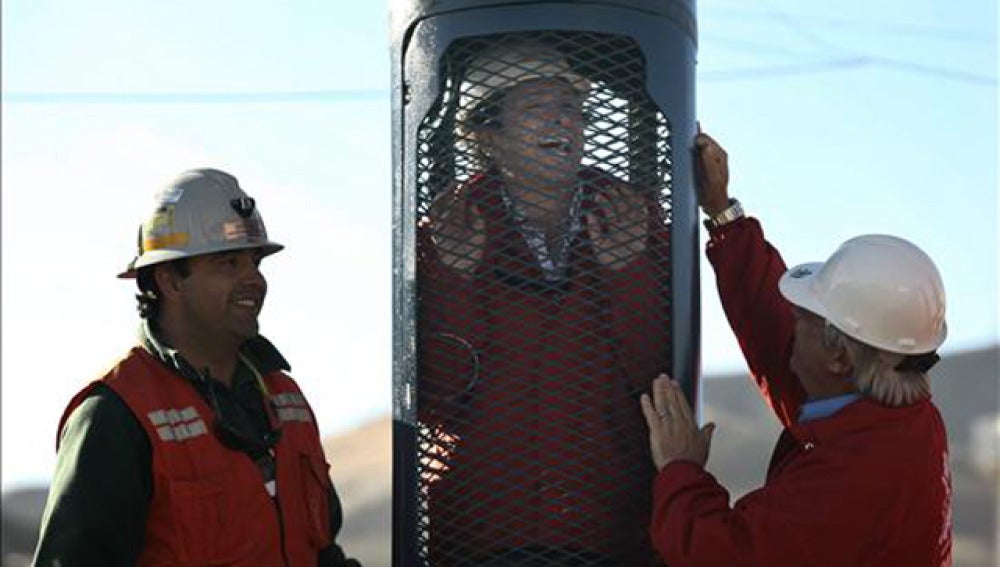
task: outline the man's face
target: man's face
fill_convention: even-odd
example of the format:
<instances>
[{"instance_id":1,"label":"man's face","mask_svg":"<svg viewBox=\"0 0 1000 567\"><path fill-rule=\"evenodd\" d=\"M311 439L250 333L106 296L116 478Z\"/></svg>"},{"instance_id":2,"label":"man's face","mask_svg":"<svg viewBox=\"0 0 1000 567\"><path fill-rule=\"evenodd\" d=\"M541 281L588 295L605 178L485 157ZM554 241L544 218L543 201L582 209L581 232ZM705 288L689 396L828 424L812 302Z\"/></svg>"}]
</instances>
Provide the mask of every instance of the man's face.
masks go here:
<instances>
[{"instance_id":1,"label":"man's face","mask_svg":"<svg viewBox=\"0 0 1000 567\"><path fill-rule=\"evenodd\" d=\"M526 185L547 185L569 183L575 180L583 154L584 126L581 95L562 79L537 79L519 84L506 92L501 117L501 127L487 138L488 149L501 170Z\"/></svg>"},{"instance_id":2,"label":"man's face","mask_svg":"<svg viewBox=\"0 0 1000 567\"><path fill-rule=\"evenodd\" d=\"M828 377L830 373L829 365L831 354L824 344L824 331L825 323L824 319L809 311L793 306L793 311L795 318L795 328L793 349L790 359L790 368L797 377L808 395L815 398L824 397L827 393L824 385L829 382Z\"/></svg>"},{"instance_id":3,"label":"man's face","mask_svg":"<svg viewBox=\"0 0 1000 567\"><path fill-rule=\"evenodd\" d=\"M221 341L239 343L258 335L258 318L267 290L266 281L259 270L261 255L260 250L240 250L192 257L189 261L190 275L180 282L179 311L189 331L212 342Z\"/></svg>"}]
</instances>

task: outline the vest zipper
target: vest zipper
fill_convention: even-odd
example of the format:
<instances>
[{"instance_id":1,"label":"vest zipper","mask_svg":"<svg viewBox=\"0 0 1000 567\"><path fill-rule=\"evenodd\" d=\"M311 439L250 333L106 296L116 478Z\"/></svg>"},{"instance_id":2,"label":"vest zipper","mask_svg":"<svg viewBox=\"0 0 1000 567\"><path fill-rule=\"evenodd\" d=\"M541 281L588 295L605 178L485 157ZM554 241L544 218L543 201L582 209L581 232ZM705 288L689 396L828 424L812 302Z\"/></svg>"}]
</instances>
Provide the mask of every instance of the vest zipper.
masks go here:
<instances>
[{"instance_id":1,"label":"vest zipper","mask_svg":"<svg viewBox=\"0 0 1000 567\"><path fill-rule=\"evenodd\" d=\"M282 509L280 503L280 492L278 490L272 498L278 518L281 553L285 567L290 567L290 563L287 555L285 527L284 525ZM276 488L278 487L277 482L277 467L275 467L274 480Z\"/></svg>"}]
</instances>

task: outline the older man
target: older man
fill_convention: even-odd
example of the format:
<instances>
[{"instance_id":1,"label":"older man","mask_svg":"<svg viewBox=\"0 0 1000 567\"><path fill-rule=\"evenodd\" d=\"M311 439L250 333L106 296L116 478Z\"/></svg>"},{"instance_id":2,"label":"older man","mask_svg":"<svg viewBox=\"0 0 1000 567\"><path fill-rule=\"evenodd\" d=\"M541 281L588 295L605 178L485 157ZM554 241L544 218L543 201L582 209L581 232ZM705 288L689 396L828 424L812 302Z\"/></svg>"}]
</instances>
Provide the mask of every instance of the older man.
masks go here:
<instances>
[{"instance_id":1,"label":"older man","mask_svg":"<svg viewBox=\"0 0 1000 567\"><path fill-rule=\"evenodd\" d=\"M696 142L700 155L700 199L710 233L708 256L715 269L722 303L759 388L785 428L772 455L765 485L729 506L729 493L704 469L714 424L698 429L679 387L663 375L653 383L653 396L642 398L657 473L651 534L655 547L671 567L724 565L757 566L791 565L940 567L951 564L950 480L945 425L931 400L927 371L937 359L935 352L945 339L945 297L940 277L931 259L912 243L887 235L865 235L846 241L826 262L805 264L787 271L779 253L765 241L758 221L744 216L738 202L729 198L726 152L708 136L700 133Z\"/></svg>"}]
</instances>

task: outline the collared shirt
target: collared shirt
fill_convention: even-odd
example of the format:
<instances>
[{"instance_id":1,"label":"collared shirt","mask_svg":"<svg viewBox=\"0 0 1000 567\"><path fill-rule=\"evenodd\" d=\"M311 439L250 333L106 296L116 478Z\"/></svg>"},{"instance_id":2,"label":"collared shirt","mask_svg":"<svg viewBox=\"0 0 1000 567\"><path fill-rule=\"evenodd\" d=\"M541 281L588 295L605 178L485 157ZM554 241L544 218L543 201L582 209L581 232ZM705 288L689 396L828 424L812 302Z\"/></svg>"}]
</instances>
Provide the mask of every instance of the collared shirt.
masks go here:
<instances>
[{"instance_id":1,"label":"collared shirt","mask_svg":"<svg viewBox=\"0 0 1000 567\"><path fill-rule=\"evenodd\" d=\"M267 374L277 370L290 371L290 365L273 344L263 336L258 335L244 342L240 349L241 359L248 364L252 364L260 374ZM139 329L139 340L146 349L172 367L180 371L183 359L176 350L164 342L149 321L144 319Z\"/></svg>"},{"instance_id":2,"label":"collared shirt","mask_svg":"<svg viewBox=\"0 0 1000 567\"><path fill-rule=\"evenodd\" d=\"M558 284L564 282L568 276L568 269L570 245L581 229L582 225L580 216L583 202L583 190L579 187L575 190L570 206L568 220L569 225L555 250L549 250L545 233L540 229L530 226L527 222L526 216L504 185L501 190L501 195L507 209L513 218L518 231L522 235L537 261L547 282L551 284Z\"/></svg>"},{"instance_id":3,"label":"collared shirt","mask_svg":"<svg viewBox=\"0 0 1000 567\"><path fill-rule=\"evenodd\" d=\"M264 406L266 394L258 376L278 370L289 370L289 365L276 348L266 339L259 335L247 341L240 350L239 362L236 366L229 386L208 377L207 372L192 367L177 350L165 342L148 320L144 320L140 332L140 340L145 348L190 381L199 391L209 405L220 410L230 425L240 432L243 437L260 439L263 443L265 437L273 432ZM256 460L262 455L250 455Z\"/></svg>"},{"instance_id":4,"label":"collared shirt","mask_svg":"<svg viewBox=\"0 0 1000 567\"><path fill-rule=\"evenodd\" d=\"M802 404L799 416L798 422L802 423L818 419L829 417L835 414L845 407L861 398L861 395L857 393L850 393L832 397L815 400L809 400Z\"/></svg>"}]
</instances>

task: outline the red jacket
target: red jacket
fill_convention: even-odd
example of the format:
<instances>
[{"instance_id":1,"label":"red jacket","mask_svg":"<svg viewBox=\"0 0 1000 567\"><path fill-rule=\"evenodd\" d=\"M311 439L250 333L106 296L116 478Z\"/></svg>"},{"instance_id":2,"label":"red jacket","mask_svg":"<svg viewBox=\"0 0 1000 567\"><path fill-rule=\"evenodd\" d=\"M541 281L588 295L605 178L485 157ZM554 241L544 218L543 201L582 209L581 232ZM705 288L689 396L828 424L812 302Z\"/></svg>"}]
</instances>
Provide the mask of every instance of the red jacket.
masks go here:
<instances>
[{"instance_id":1,"label":"red jacket","mask_svg":"<svg viewBox=\"0 0 1000 567\"><path fill-rule=\"evenodd\" d=\"M281 438L275 448L277 467L277 499L272 501L265 489L261 469L244 454L224 447L212 432L214 413L190 383L141 347L136 347L101 379L124 400L146 431L152 450L153 488L146 525L145 546L137 564L143 566L193 566L198 565L315 567L320 549L331 543L327 469L312 411L292 379L278 371L263 377L277 413L271 418L282 422ZM94 383L75 396L64 413L59 428L61 432L68 416L91 393Z\"/></svg>"},{"instance_id":2,"label":"red jacket","mask_svg":"<svg viewBox=\"0 0 1000 567\"><path fill-rule=\"evenodd\" d=\"M445 460L451 470L429 484L430 552L436 566L447 566L492 550L539 546L582 549L640 567L654 561L647 534L651 469L641 459L648 458L648 441L637 399L655 375L669 369L669 253L666 231L654 206L650 204L647 249L625 268L615 271L599 266L587 238L586 223L571 246L569 283L545 290L541 270L507 213L496 178L478 177L466 187L486 218L487 246L475 277L465 281L438 260L426 231L418 236L420 416L422 424L457 439ZM593 171L581 172L584 213L593 206L593 194L618 182ZM472 381L478 356L478 379Z\"/></svg>"},{"instance_id":3,"label":"red jacket","mask_svg":"<svg viewBox=\"0 0 1000 567\"><path fill-rule=\"evenodd\" d=\"M805 393L788 366L794 331L790 305L781 297L776 284L786 268L777 251L765 241L758 222L747 218L723 228L709 243L708 256L715 268L722 304L762 393L786 428L773 454L764 486L729 506L729 494L700 466L685 460L666 465L656 478L651 533L655 546L670 566L864 566L937 567L951 565L951 493L946 436L941 417L929 399L902 408L888 408L864 397L827 418L796 424Z\"/></svg>"}]
</instances>

